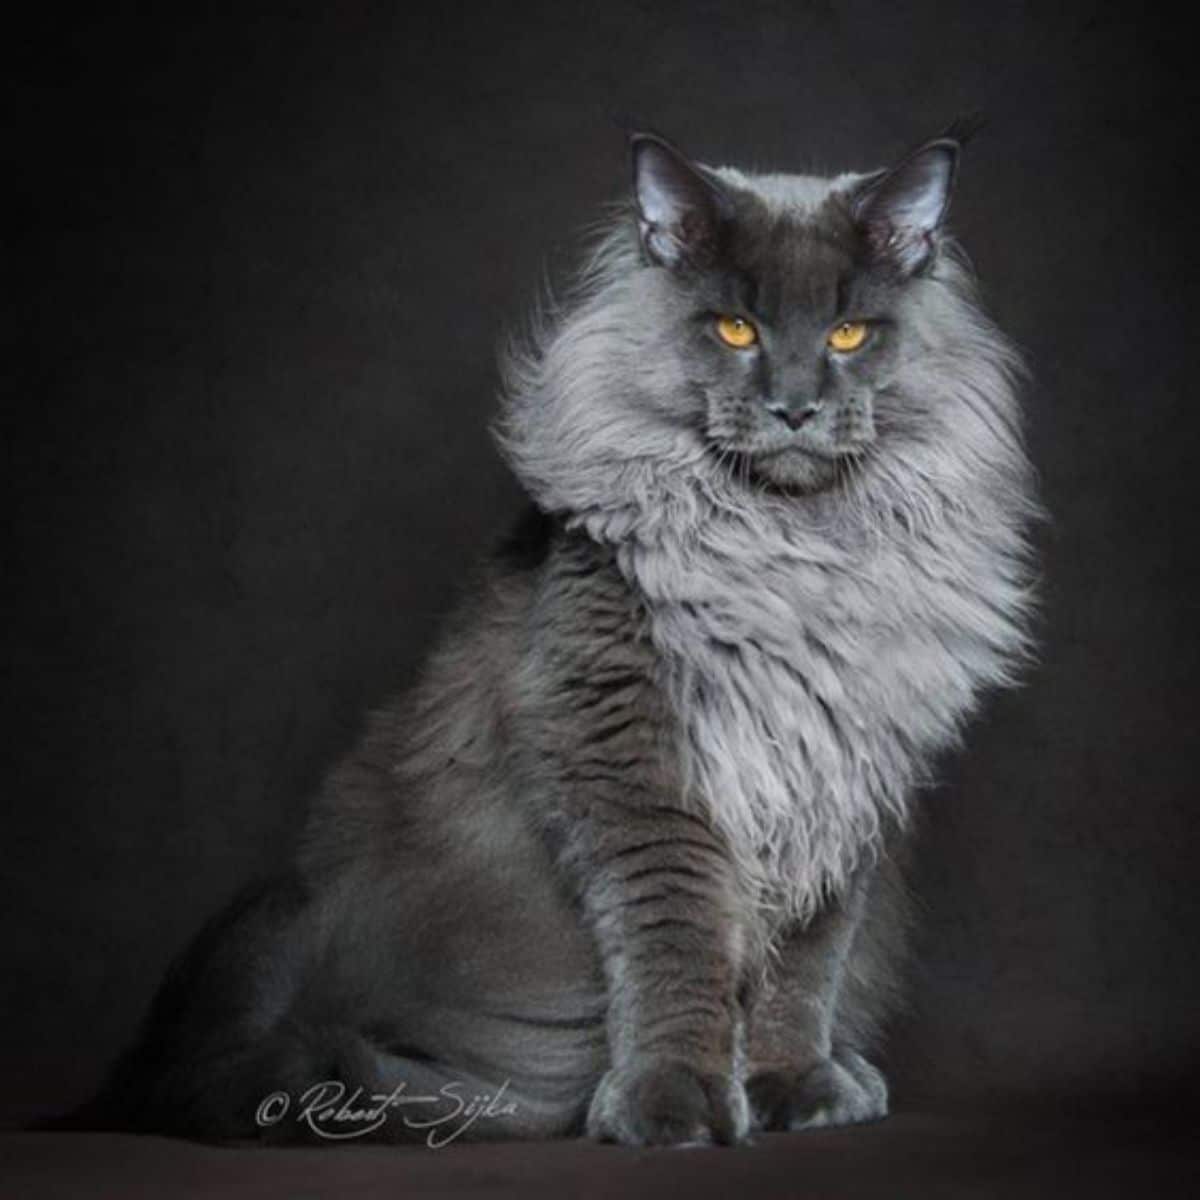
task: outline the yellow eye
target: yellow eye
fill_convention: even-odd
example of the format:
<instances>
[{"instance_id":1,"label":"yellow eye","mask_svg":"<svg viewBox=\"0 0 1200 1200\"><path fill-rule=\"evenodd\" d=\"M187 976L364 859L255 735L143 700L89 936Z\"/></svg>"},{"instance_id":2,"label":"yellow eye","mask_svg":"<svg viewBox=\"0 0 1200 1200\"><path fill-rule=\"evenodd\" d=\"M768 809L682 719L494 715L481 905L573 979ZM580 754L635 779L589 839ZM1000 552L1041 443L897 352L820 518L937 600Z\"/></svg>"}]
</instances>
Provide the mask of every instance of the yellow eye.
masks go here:
<instances>
[{"instance_id":1,"label":"yellow eye","mask_svg":"<svg viewBox=\"0 0 1200 1200\"><path fill-rule=\"evenodd\" d=\"M831 331L827 338L827 343L831 349L841 353L851 352L860 348L866 339L869 328L865 322L843 322Z\"/></svg>"},{"instance_id":2,"label":"yellow eye","mask_svg":"<svg viewBox=\"0 0 1200 1200\"><path fill-rule=\"evenodd\" d=\"M758 335L754 325L742 318L731 316L719 316L716 321L716 329L719 337L729 346L740 349L750 347L758 341Z\"/></svg>"}]
</instances>

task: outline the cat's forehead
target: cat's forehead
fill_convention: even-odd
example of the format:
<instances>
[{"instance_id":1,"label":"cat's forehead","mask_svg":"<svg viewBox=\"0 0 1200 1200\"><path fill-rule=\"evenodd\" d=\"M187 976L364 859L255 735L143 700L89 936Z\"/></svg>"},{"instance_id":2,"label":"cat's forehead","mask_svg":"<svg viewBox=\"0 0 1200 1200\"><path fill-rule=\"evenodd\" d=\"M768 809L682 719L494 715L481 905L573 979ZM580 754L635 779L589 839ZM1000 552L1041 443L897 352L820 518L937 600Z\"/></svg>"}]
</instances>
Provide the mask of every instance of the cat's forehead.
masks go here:
<instances>
[{"instance_id":1,"label":"cat's forehead","mask_svg":"<svg viewBox=\"0 0 1200 1200\"><path fill-rule=\"evenodd\" d=\"M861 176L849 174L833 177L778 173L753 174L731 167L714 168L712 173L738 191L757 196L773 216L801 220L815 216L835 194L843 191Z\"/></svg>"},{"instance_id":2,"label":"cat's forehead","mask_svg":"<svg viewBox=\"0 0 1200 1200\"><path fill-rule=\"evenodd\" d=\"M751 285L759 312L766 317L805 309L820 319L829 318L842 302L858 256L858 237L842 197L861 176L845 175L832 178L784 174L751 175L733 168L721 168L715 173L725 183L734 202L733 236L728 246L732 267Z\"/></svg>"}]
</instances>

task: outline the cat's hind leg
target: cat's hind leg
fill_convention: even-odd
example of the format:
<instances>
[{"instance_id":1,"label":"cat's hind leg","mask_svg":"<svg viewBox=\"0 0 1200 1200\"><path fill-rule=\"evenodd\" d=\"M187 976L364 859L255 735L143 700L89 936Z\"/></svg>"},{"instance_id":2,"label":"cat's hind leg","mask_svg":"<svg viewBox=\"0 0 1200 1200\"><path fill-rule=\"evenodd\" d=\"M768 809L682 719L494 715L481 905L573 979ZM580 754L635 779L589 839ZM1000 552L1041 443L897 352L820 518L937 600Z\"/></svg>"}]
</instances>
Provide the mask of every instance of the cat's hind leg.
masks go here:
<instances>
[{"instance_id":1,"label":"cat's hind leg","mask_svg":"<svg viewBox=\"0 0 1200 1200\"><path fill-rule=\"evenodd\" d=\"M315 1053L310 1055L302 1079L294 1078L290 1087L271 1090L260 1101L254 1114L259 1137L268 1142L313 1144L324 1142L420 1143L435 1148L457 1141L552 1138L580 1131L583 1109L579 1092L548 1089L521 1077L502 1076L494 1070L472 1069L436 1061L415 1048L385 1047L353 1030L312 1031Z\"/></svg>"}]
</instances>

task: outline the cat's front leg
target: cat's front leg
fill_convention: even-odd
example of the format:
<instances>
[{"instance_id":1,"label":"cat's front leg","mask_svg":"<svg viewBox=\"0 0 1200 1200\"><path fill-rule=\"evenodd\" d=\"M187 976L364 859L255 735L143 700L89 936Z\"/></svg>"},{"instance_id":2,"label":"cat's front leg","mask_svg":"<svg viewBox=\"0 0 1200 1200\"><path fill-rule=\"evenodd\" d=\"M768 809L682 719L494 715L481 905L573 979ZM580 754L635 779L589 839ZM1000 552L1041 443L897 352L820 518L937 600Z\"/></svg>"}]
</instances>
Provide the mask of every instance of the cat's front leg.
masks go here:
<instances>
[{"instance_id":1,"label":"cat's front leg","mask_svg":"<svg viewBox=\"0 0 1200 1200\"><path fill-rule=\"evenodd\" d=\"M703 819L666 807L627 802L592 804L585 822L587 866L583 898L603 961L608 990L607 1026L611 1065L597 1087L587 1115L587 1132L595 1138L637 1145L741 1141L749 1129L749 1108L735 1059L741 1033L737 994L744 939L732 868L722 840Z\"/></svg>"},{"instance_id":2,"label":"cat's front leg","mask_svg":"<svg viewBox=\"0 0 1200 1200\"><path fill-rule=\"evenodd\" d=\"M587 1131L593 1138L633 1145L735 1144L743 1140L749 1130L749 1109L744 1087L726 1068L708 1069L675 1056L634 1058L619 1067L612 1067L601 1080L587 1114Z\"/></svg>"},{"instance_id":3,"label":"cat's front leg","mask_svg":"<svg viewBox=\"0 0 1200 1200\"><path fill-rule=\"evenodd\" d=\"M747 1085L754 1129L791 1130L876 1121L888 1114L888 1090L883 1074L858 1051L837 1037L837 1011L845 970L866 897L868 880L861 873L840 900L832 903L805 926L794 928L783 938L762 994L755 1000L749 1020L749 1073Z\"/></svg>"}]
</instances>

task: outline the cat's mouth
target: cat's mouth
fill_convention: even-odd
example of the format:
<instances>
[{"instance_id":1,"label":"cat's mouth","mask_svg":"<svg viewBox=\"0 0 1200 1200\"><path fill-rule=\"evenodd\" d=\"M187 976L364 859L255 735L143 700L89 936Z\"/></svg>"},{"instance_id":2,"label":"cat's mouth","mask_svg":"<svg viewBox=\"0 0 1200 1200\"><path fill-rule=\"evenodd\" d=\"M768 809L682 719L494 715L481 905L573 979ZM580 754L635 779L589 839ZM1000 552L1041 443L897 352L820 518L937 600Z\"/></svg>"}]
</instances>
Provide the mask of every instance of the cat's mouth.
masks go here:
<instances>
[{"instance_id":1,"label":"cat's mouth","mask_svg":"<svg viewBox=\"0 0 1200 1200\"><path fill-rule=\"evenodd\" d=\"M838 446L814 446L793 441L785 444L772 443L754 446L713 446L716 454L733 476L752 486L767 486L794 493L811 493L825 491L843 482L860 469L869 452L869 442L864 441Z\"/></svg>"},{"instance_id":2,"label":"cat's mouth","mask_svg":"<svg viewBox=\"0 0 1200 1200\"><path fill-rule=\"evenodd\" d=\"M748 415L744 409L731 429L723 419L707 429L707 440L718 458L725 460L734 473L748 483L770 485L791 491L812 492L828 489L859 469L860 464L867 458L876 439L876 428L871 407L860 400L820 408L814 419L789 428L785 422L767 418L757 409Z\"/></svg>"}]
</instances>

